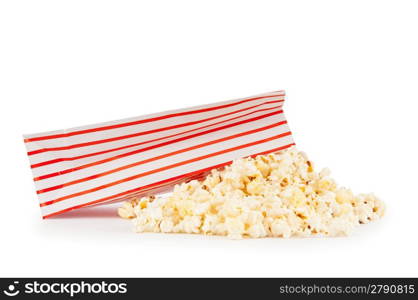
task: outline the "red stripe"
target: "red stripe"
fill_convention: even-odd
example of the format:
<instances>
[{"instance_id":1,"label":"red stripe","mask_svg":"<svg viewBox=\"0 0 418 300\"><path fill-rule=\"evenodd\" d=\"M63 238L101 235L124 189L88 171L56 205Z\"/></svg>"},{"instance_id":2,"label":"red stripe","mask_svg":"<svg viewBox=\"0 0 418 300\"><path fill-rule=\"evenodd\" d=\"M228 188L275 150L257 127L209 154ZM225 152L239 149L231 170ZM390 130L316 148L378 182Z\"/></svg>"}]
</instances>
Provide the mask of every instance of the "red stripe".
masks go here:
<instances>
[{"instance_id":1,"label":"red stripe","mask_svg":"<svg viewBox=\"0 0 418 300\"><path fill-rule=\"evenodd\" d=\"M35 168L47 165L64 161L72 161L97 155L104 154L111 152L125 149L161 140L177 136L202 129L216 125L234 120L240 118L256 113L263 111L266 111L282 107L281 105L274 107L256 110L245 114L221 121L203 126L193 129L155 139L149 140L142 142L110 149L102 151L91 153L73 157L59 158L31 165L31 168ZM250 109L267 104L277 103L282 101L269 101L261 104L250 107L243 109L244 110ZM238 111L232 112L237 113Z\"/></svg>"},{"instance_id":2,"label":"red stripe","mask_svg":"<svg viewBox=\"0 0 418 300\"><path fill-rule=\"evenodd\" d=\"M167 145L174 143L192 138L198 136L213 132L247 123L274 115L279 114L283 112L282 110L266 114L252 118L240 121L235 123L229 124L216 128L184 137L154 145L132 151L115 156L101 160L91 163L86 164L76 167L60 171L39 176L34 178L34 181L38 181L57 176L70 173L76 171L101 164L132 155Z\"/></svg>"},{"instance_id":3,"label":"red stripe","mask_svg":"<svg viewBox=\"0 0 418 300\"><path fill-rule=\"evenodd\" d=\"M237 150L248 147L267 142L287 136L292 134L289 130L288 132L284 133L268 138L241 145L202 156L194 158L173 164L138 174L119 180L86 190L79 192L71 194L52 200L44 202L40 204L41 207L53 204L62 201L94 192L110 187L129 181L142 177L167 170L184 165L198 161L208 158Z\"/></svg>"},{"instance_id":4,"label":"red stripe","mask_svg":"<svg viewBox=\"0 0 418 300\"><path fill-rule=\"evenodd\" d=\"M288 121L282 121L267 126L236 134L226 137L203 143L193 146L161 155L126 165L100 173L68 182L66 183L53 186L43 189L37 191L37 194L40 194L59 189L72 185L77 184L84 182L102 177L108 175L130 168L165 158L186 152L204 147L229 140L263 131L286 124Z\"/></svg>"},{"instance_id":5,"label":"red stripe","mask_svg":"<svg viewBox=\"0 0 418 300\"><path fill-rule=\"evenodd\" d=\"M187 183L193 180L204 180L206 176L211 172L207 171L206 172L195 174L190 176L182 177L173 180L163 184L160 184L154 187L149 187L142 190L138 192L132 193L132 194L120 197L107 201L96 204L97 205L101 205L110 204L118 202L125 200L127 200L130 198L142 196L140 197L146 196L148 191L152 191L152 194L158 194L160 190L166 190L168 186L169 187L183 182Z\"/></svg>"},{"instance_id":6,"label":"red stripe","mask_svg":"<svg viewBox=\"0 0 418 300\"><path fill-rule=\"evenodd\" d=\"M133 189L116 194L92 201L71 207L43 216L44 219L52 217L72 210L88 206L109 200L126 195L133 194L142 190L149 187L156 186L160 185L162 183L171 181L203 172L209 171L212 169L220 168L233 162L231 161L224 163L213 166L199 170L184 174L168 179L164 180L141 187ZM249 156L254 157L256 156L279 151L295 145L294 143L280 147L276 148L266 151Z\"/></svg>"},{"instance_id":7,"label":"red stripe","mask_svg":"<svg viewBox=\"0 0 418 300\"><path fill-rule=\"evenodd\" d=\"M154 133L184 127L201 123L212 120L231 114L232 113L227 113L223 115L219 115L212 117L195 121L188 122L174 125L166 127L159 128L146 131L138 132L132 134L93 141L76 144L65 146L58 147L44 148L28 152L28 156L46 152L68 150L76 148L91 146L106 143L112 142L120 140L127 139L135 137ZM281 102L284 100L276 100Z\"/></svg>"},{"instance_id":8,"label":"red stripe","mask_svg":"<svg viewBox=\"0 0 418 300\"><path fill-rule=\"evenodd\" d=\"M180 180L184 176L188 177L189 175L196 174L207 171L211 169L220 168L233 162L231 161L224 163L220 164L207 168L195 171L177 176L164 180L141 187L122 192L114 195L105 197L97 200L75 206L43 216L44 219L66 212L79 208L103 202L109 200L111 200L116 197L120 197L124 196L129 195L129 197L133 196L147 187L149 191L153 187L158 188L161 183L170 182Z\"/></svg>"},{"instance_id":9,"label":"red stripe","mask_svg":"<svg viewBox=\"0 0 418 300\"><path fill-rule=\"evenodd\" d=\"M124 123L105 126L82 130L71 132L59 134L29 138L25 139L25 143L50 139L62 138L67 137L94 132L113 129L130 126L151 122L169 118L176 117L193 114L211 111L233 106L252 101L282 96L285 94L281 93L276 95L263 96L251 98L228 104L212 107L190 111L169 114L162 116L146 119L129 122Z\"/></svg>"}]
</instances>

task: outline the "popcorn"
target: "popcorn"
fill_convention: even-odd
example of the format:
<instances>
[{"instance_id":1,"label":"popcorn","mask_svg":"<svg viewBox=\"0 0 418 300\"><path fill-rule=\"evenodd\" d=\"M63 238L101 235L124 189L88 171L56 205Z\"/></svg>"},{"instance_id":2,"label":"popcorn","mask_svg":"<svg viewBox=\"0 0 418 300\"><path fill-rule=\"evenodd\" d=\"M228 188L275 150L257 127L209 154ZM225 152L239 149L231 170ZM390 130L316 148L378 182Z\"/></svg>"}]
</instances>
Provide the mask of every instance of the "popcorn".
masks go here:
<instances>
[{"instance_id":1,"label":"popcorn","mask_svg":"<svg viewBox=\"0 0 418 300\"><path fill-rule=\"evenodd\" d=\"M126 202L119 208L118 213L123 218L132 218L137 232L189 233L226 236L232 239L272 237L288 238L293 236L298 237L319 236L342 236L350 234L358 225L379 219L384 215L385 205L373 194L354 195L349 189L337 186L328 169L316 173L312 163L305 154L292 147L281 152L249 158L238 159L221 171L214 170L202 181L195 180L175 186L173 193L167 197L145 197Z\"/></svg>"},{"instance_id":2,"label":"popcorn","mask_svg":"<svg viewBox=\"0 0 418 300\"><path fill-rule=\"evenodd\" d=\"M118 213L120 217L127 219L133 218L135 217L134 208L138 203L138 200L136 199L132 199L134 200L128 201L123 203L122 207L118 208Z\"/></svg>"}]
</instances>

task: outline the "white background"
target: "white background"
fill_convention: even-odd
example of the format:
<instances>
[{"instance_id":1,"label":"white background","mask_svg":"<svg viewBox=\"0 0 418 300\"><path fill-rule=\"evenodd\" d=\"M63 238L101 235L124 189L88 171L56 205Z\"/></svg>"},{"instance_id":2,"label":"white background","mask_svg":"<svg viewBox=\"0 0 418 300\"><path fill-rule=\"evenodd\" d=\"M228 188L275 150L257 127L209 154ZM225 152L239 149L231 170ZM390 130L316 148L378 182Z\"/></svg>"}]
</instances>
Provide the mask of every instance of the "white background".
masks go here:
<instances>
[{"instance_id":1,"label":"white background","mask_svg":"<svg viewBox=\"0 0 418 300\"><path fill-rule=\"evenodd\" d=\"M0 1L0 93L1 113L0 276L418 276L417 243L418 215L417 112L418 84L417 1L213 1ZM61 218L42 221L21 134L52 130L248 96L284 88L287 92L285 112L298 147L308 153L317 166L330 168L338 182L358 192L374 192L387 203L387 214L381 221L359 227L355 234L347 238L271 239L232 241L225 238L188 235L134 234L130 222L117 218L113 206L71 213Z\"/></svg>"}]
</instances>

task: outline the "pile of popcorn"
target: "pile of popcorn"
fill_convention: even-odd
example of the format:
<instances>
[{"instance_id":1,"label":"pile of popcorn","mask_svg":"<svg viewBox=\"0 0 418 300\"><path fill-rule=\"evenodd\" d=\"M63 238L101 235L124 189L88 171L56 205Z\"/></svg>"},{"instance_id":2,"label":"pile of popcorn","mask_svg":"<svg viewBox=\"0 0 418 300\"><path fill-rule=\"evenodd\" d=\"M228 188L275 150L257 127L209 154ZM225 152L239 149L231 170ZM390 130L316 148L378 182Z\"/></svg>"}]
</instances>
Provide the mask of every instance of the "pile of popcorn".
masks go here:
<instances>
[{"instance_id":1,"label":"pile of popcorn","mask_svg":"<svg viewBox=\"0 0 418 300\"><path fill-rule=\"evenodd\" d=\"M165 197L145 197L125 202L118 212L122 218L133 218L136 232L189 233L227 236L231 239L273 237L289 237L293 236L304 237L317 235L328 236L349 235L356 226L378 219L383 216L385 208L383 203L372 194L364 194L354 195L349 189L337 186L334 180L329 177L330 171L326 169L315 173L312 162L301 152L292 147L281 152L249 158L238 159L221 171L215 169L202 181L195 180L175 186L173 193Z\"/></svg>"}]
</instances>

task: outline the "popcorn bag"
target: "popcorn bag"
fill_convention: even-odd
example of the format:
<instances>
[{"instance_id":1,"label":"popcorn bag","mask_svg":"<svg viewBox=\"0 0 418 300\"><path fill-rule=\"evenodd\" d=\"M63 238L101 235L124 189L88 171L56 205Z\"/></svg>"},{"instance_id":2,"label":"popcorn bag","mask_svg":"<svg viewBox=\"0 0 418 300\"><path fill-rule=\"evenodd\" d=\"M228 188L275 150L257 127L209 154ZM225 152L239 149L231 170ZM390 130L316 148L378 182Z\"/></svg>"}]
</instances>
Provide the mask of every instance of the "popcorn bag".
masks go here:
<instances>
[{"instance_id":1,"label":"popcorn bag","mask_svg":"<svg viewBox=\"0 0 418 300\"><path fill-rule=\"evenodd\" d=\"M203 178L210 170L228 165L235 159L280 151L295 145L282 109L285 95L284 90L256 96L152 114L126 119L56 131L23 135L29 158L43 218L48 218L73 210L89 206L109 203L170 191L175 184L198 178Z\"/></svg>"}]
</instances>

